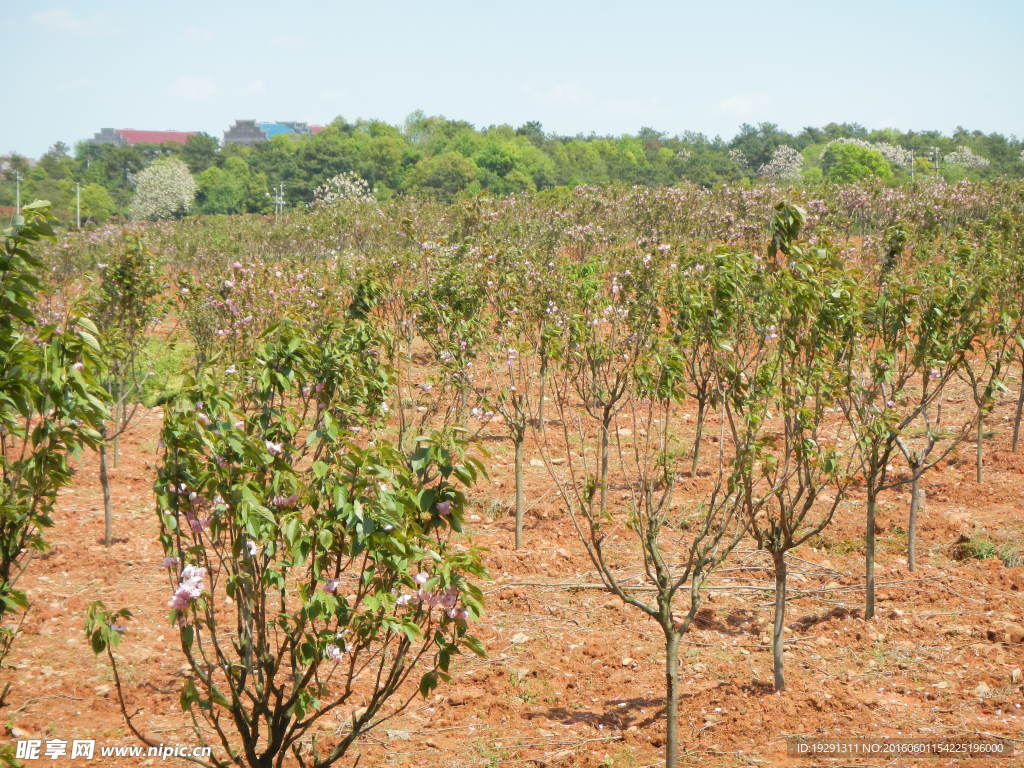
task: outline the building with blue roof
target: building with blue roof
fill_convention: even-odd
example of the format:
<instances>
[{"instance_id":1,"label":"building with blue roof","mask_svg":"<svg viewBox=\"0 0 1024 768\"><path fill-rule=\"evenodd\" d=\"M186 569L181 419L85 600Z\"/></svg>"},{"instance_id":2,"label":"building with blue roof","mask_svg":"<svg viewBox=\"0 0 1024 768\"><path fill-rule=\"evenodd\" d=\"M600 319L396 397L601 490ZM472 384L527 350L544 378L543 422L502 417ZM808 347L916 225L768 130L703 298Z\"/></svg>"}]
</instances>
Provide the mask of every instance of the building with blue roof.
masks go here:
<instances>
[{"instance_id":1,"label":"building with blue roof","mask_svg":"<svg viewBox=\"0 0 1024 768\"><path fill-rule=\"evenodd\" d=\"M237 120L224 134L224 143L251 145L266 141L276 136L285 134L304 135L312 135L319 132L320 126L311 126L304 122L290 121L275 122L250 120Z\"/></svg>"}]
</instances>

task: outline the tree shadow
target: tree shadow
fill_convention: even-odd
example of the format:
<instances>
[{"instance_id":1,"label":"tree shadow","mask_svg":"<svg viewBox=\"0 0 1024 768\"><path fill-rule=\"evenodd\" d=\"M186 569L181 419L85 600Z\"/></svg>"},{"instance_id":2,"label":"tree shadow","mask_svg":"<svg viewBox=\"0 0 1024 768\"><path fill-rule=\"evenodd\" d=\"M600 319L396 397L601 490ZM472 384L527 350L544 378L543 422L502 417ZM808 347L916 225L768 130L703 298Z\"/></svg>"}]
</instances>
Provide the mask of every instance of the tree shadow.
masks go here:
<instances>
[{"instance_id":1,"label":"tree shadow","mask_svg":"<svg viewBox=\"0 0 1024 768\"><path fill-rule=\"evenodd\" d=\"M574 710L563 707L552 707L542 711L524 714L528 720L537 717L560 722L566 725L585 724L596 729L600 726L624 730L634 725L643 728L657 723L663 720L665 715L665 703L663 698L637 697L628 699L620 699L609 705L607 704L604 712L595 712L583 710ZM687 698L688 694L683 694L679 700ZM640 714L640 710L645 710L644 715Z\"/></svg>"},{"instance_id":2,"label":"tree shadow","mask_svg":"<svg viewBox=\"0 0 1024 768\"><path fill-rule=\"evenodd\" d=\"M860 615L860 610L855 608L835 607L825 613L808 615L800 618L793 622L793 627L802 631L805 631L821 623L834 619L858 618Z\"/></svg>"},{"instance_id":3,"label":"tree shadow","mask_svg":"<svg viewBox=\"0 0 1024 768\"><path fill-rule=\"evenodd\" d=\"M737 636L756 633L758 627L753 623L756 618L753 612L745 609L737 609L730 612L722 620L715 615L715 609L711 607L704 607L698 611L693 621L693 627L704 630L709 629L725 635Z\"/></svg>"},{"instance_id":4,"label":"tree shadow","mask_svg":"<svg viewBox=\"0 0 1024 768\"><path fill-rule=\"evenodd\" d=\"M774 683L764 681L753 681L739 685L740 690L752 696L758 697L762 697L766 695L775 693Z\"/></svg>"}]
</instances>

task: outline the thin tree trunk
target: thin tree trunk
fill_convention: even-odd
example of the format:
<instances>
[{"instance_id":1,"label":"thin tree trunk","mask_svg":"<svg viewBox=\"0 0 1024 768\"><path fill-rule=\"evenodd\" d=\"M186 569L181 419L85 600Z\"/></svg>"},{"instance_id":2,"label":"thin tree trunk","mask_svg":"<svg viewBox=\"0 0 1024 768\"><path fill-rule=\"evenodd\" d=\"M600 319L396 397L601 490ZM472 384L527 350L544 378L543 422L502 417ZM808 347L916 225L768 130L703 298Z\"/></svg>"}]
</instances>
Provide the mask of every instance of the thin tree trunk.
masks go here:
<instances>
[{"instance_id":1,"label":"thin tree trunk","mask_svg":"<svg viewBox=\"0 0 1024 768\"><path fill-rule=\"evenodd\" d=\"M113 467L117 468L120 451L120 436L123 429L121 422L122 418L120 412L124 404L119 402L121 395L120 388L120 384L116 383L114 389L114 400L115 404L113 409L112 416L114 423L115 435L113 441Z\"/></svg>"},{"instance_id":2,"label":"thin tree trunk","mask_svg":"<svg viewBox=\"0 0 1024 768\"><path fill-rule=\"evenodd\" d=\"M1019 395L1016 408L1012 441L1012 450L1015 454L1018 449L1022 416L1024 413L1024 372L1022 376Z\"/></svg>"},{"instance_id":3,"label":"thin tree trunk","mask_svg":"<svg viewBox=\"0 0 1024 768\"><path fill-rule=\"evenodd\" d=\"M916 566L915 552L916 544L916 537L917 517L920 509L923 490L920 486L920 482L923 470L915 465L912 469L911 500L908 523L908 569L913 572Z\"/></svg>"},{"instance_id":4,"label":"thin tree trunk","mask_svg":"<svg viewBox=\"0 0 1024 768\"><path fill-rule=\"evenodd\" d=\"M407 419L402 382L397 380L396 384L399 425L399 447L402 452L408 454L412 452L412 446L408 444L410 433L410 419ZM413 391L413 358L412 354L413 338L412 332L406 332L405 339L405 366L406 370L405 391L411 395ZM415 407L414 400L411 406Z\"/></svg>"},{"instance_id":5,"label":"thin tree trunk","mask_svg":"<svg viewBox=\"0 0 1024 768\"><path fill-rule=\"evenodd\" d=\"M514 460L515 486L515 549L519 550L522 545L522 537L524 510L523 489L522 452L525 431L521 430L514 435L515 456Z\"/></svg>"},{"instance_id":6,"label":"thin tree trunk","mask_svg":"<svg viewBox=\"0 0 1024 768\"><path fill-rule=\"evenodd\" d=\"M468 384L460 377L458 397L457 418L457 424L465 424L468 407Z\"/></svg>"},{"instance_id":7,"label":"thin tree trunk","mask_svg":"<svg viewBox=\"0 0 1024 768\"><path fill-rule=\"evenodd\" d=\"M775 691L785 690L784 663L783 657L784 651L784 628L787 581L787 566L785 560L785 552L773 554L775 573L775 595L774 618L772 641L774 681Z\"/></svg>"},{"instance_id":8,"label":"thin tree trunk","mask_svg":"<svg viewBox=\"0 0 1024 768\"><path fill-rule=\"evenodd\" d=\"M876 506L876 492L869 483L867 498L866 523L866 555L865 559L866 581L866 601L864 618L868 620L874 618L875 606L875 528Z\"/></svg>"},{"instance_id":9,"label":"thin tree trunk","mask_svg":"<svg viewBox=\"0 0 1024 768\"><path fill-rule=\"evenodd\" d=\"M678 761L678 698L679 694L678 685L678 659L679 637L673 627L665 631L666 696L666 768L676 768Z\"/></svg>"},{"instance_id":10,"label":"thin tree trunk","mask_svg":"<svg viewBox=\"0 0 1024 768\"><path fill-rule=\"evenodd\" d=\"M414 365L413 360L413 348L414 334L410 331L406 336L406 357L407 381L410 388L412 387L413 375L413 369Z\"/></svg>"},{"instance_id":11,"label":"thin tree trunk","mask_svg":"<svg viewBox=\"0 0 1024 768\"><path fill-rule=\"evenodd\" d=\"M601 433L600 458L600 475L599 479L600 485L600 520L604 522L607 508L607 487L609 452L609 437L610 415L609 409L605 408L602 420Z\"/></svg>"},{"instance_id":12,"label":"thin tree trunk","mask_svg":"<svg viewBox=\"0 0 1024 768\"><path fill-rule=\"evenodd\" d=\"M976 446L976 481L979 485L983 480L983 441L984 419L983 414L979 411L977 423Z\"/></svg>"},{"instance_id":13,"label":"thin tree trunk","mask_svg":"<svg viewBox=\"0 0 1024 768\"><path fill-rule=\"evenodd\" d=\"M546 387L547 371L548 363L546 354L542 354L540 368L539 398L538 405L538 428L544 430L545 397Z\"/></svg>"},{"instance_id":14,"label":"thin tree trunk","mask_svg":"<svg viewBox=\"0 0 1024 768\"><path fill-rule=\"evenodd\" d=\"M104 509L104 544L109 547L112 543L113 536L112 531L113 524L112 517L112 505L110 489L110 483L107 464L107 444L105 438L100 444L99 450L100 460L100 479L103 493Z\"/></svg>"},{"instance_id":15,"label":"thin tree trunk","mask_svg":"<svg viewBox=\"0 0 1024 768\"><path fill-rule=\"evenodd\" d=\"M696 432L692 454L691 471L691 476L696 476L699 461L703 428L705 417L705 402L703 398L698 398L698 407L696 427Z\"/></svg>"},{"instance_id":16,"label":"thin tree trunk","mask_svg":"<svg viewBox=\"0 0 1024 768\"><path fill-rule=\"evenodd\" d=\"M406 423L404 406L403 401L403 394L401 382L396 382L395 389L395 413L398 421L397 426L397 440L400 450L405 451L405 439Z\"/></svg>"}]
</instances>

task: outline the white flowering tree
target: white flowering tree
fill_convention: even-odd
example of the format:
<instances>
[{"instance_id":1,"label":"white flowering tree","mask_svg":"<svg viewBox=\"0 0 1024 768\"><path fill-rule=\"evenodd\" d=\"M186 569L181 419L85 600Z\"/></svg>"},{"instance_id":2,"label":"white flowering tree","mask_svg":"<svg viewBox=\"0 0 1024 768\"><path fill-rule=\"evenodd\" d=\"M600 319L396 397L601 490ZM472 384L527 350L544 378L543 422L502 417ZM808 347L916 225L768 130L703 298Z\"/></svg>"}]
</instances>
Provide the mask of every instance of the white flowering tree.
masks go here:
<instances>
[{"instance_id":1,"label":"white flowering tree","mask_svg":"<svg viewBox=\"0 0 1024 768\"><path fill-rule=\"evenodd\" d=\"M729 149L728 155L731 161L744 171L749 170L749 163L745 155L741 149L737 148Z\"/></svg>"},{"instance_id":2,"label":"white flowering tree","mask_svg":"<svg viewBox=\"0 0 1024 768\"><path fill-rule=\"evenodd\" d=\"M914 152L903 147L885 142L879 142L874 144L872 148L880 152L885 159L891 166L901 168L909 168L913 165L914 159Z\"/></svg>"},{"instance_id":3,"label":"white flowering tree","mask_svg":"<svg viewBox=\"0 0 1024 768\"><path fill-rule=\"evenodd\" d=\"M960 146L955 151L948 154L944 157L945 163L961 167L970 170L980 170L990 165L990 161L986 158L976 153L968 147Z\"/></svg>"},{"instance_id":4,"label":"white flowering tree","mask_svg":"<svg viewBox=\"0 0 1024 768\"><path fill-rule=\"evenodd\" d=\"M762 165L759 171L760 175L768 179L776 181L794 181L799 180L804 164L804 159L799 151L786 145L781 145L774 152L769 162Z\"/></svg>"},{"instance_id":5,"label":"white flowering tree","mask_svg":"<svg viewBox=\"0 0 1024 768\"><path fill-rule=\"evenodd\" d=\"M140 172L135 179L135 193L130 206L130 213L133 219L169 219L178 217L188 213L195 198L197 186L187 166L178 158L163 158Z\"/></svg>"},{"instance_id":6,"label":"white flowering tree","mask_svg":"<svg viewBox=\"0 0 1024 768\"><path fill-rule=\"evenodd\" d=\"M839 138L829 141L825 146L824 152L828 152L830 147L838 145L851 145L880 153L887 163L894 168L901 168L908 169L912 166L914 159L914 152L901 146L885 142L870 142L866 140L857 138Z\"/></svg>"},{"instance_id":7,"label":"white flowering tree","mask_svg":"<svg viewBox=\"0 0 1024 768\"><path fill-rule=\"evenodd\" d=\"M375 198L368 182L354 172L349 171L340 173L326 181L314 190L314 200L310 207L322 207L329 206L344 202L373 202Z\"/></svg>"}]
</instances>

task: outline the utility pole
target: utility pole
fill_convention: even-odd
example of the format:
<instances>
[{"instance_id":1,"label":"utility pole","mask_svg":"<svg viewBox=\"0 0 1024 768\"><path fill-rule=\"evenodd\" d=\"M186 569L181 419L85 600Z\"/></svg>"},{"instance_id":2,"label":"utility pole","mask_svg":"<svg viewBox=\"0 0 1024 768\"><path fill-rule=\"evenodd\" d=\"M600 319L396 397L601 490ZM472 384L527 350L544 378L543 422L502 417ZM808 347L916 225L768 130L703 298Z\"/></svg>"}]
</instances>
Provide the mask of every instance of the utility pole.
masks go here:
<instances>
[{"instance_id":1,"label":"utility pole","mask_svg":"<svg viewBox=\"0 0 1024 768\"><path fill-rule=\"evenodd\" d=\"M281 182L275 191L276 193L274 201L275 203L275 215L282 213L285 206L284 190L285 186L283 182Z\"/></svg>"},{"instance_id":2,"label":"utility pole","mask_svg":"<svg viewBox=\"0 0 1024 768\"><path fill-rule=\"evenodd\" d=\"M15 216L20 216L20 184L22 177L19 170L15 172L16 192L16 197Z\"/></svg>"},{"instance_id":3,"label":"utility pole","mask_svg":"<svg viewBox=\"0 0 1024 768\"><path fill-rule=\"evenodd\" d=\"M79 230L81 227L81 213L80 190L80 183L76 183L76 226Z\"/></svg>"}]
</instances>

